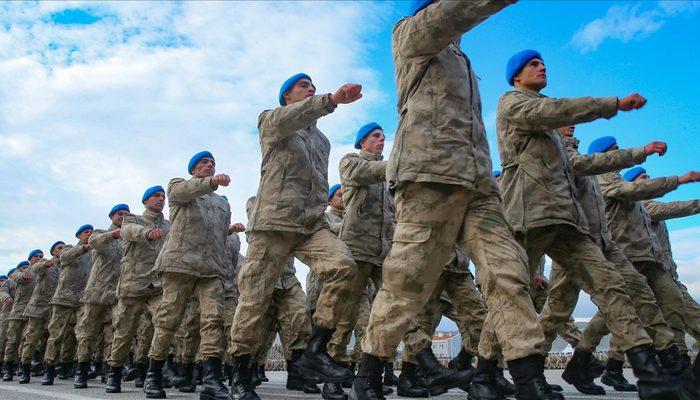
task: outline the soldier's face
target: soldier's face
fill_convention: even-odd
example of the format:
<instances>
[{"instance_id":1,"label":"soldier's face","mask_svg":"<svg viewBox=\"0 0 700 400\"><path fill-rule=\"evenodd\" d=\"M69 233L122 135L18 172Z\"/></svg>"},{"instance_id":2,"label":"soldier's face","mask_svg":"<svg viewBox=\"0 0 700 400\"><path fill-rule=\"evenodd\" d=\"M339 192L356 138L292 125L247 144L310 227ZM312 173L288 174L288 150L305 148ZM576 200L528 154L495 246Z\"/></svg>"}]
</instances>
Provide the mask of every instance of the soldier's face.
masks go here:
<instances>
[{"instance_id":1,"label":"soldier's face","mask_svg":"<svg viewBox=\"0 0 700 400\"><path fill-rule=\"evenodd\" d=\"M564 136L569 137L573 137L575 129L575 127L573 126L569 126L567 127L559 128L559 132Z\"/></svg>"},{"instance_id":2,"label":"soldier's face","mask_svg":"<svg viewBox=\"0 0 700 400\"><path fill-rule=\"evenodd\" d=\"M376 129L373 131L362 140L361 145L361 149L368 152L376 154L381 154L383 151L385 140L385 136L381 129Z\"/></svg>"},{"instance_id":3,"label":"soldier's face","mask_svg":"<svg viewBox=\"0 0 700 400\"><path fill-rule=\"evenodd\" d=\"M153 212L157 213L162 211L164 207L166 197L164 192L158 191L149 197L146 201L145 205L147 209Z\"/></svg>"},{"instance_id":4,"label":"soldier's face","mask_svg":"<svg viewBox=\"0 0 700 400\"><path fill-rule=\"evenodd\" d=\"M539 91L547 86L546 68L543 61L537 58L534 58L528 62L518 75L513 79L517 87L524 87L532 90Z\"/></svg>"},{"instance_id":5,"label":"soldier's face","mask_svg":"<svg viewBox=\"0 0 700 400\"><path fill-rule=\"evenodd\" d=\"M61 254L65 246L66 245L60 244L55 247L53 252L52 255L56 257L60 257Z\"/></svg>"},{"instance_id":6,"label":"soldier's face","mask_svg":"<svg viewBox=\"0 0 700 400\"><path fill-rule=\"evenodd\" d=\"M303 100L314 95L316 90L316 89L312 82L306 78L302 78L297 82L295 84L284 96L287 105L295 103Z\"/></svg>"},{"instance_id":7,"label":"soldier's face","mask_svg":"<svg viewBox=\"0 0 700 400\"><path fill-rule=\"evenodd\" d=\"M215 169L216 163L214 159L209 157L205 157L198 162L194 169L194 177L201 178L209 176L213 176L215 173Z\"/></svg>"},{"instance_id":8,"label":"soldier's face","mask_svg":"<svg viewBox=\"0 0 700 400\"><path fill-rule=\"evenodd\" d=\"M342 189L337 189L334 193L330 200L329 199L329 204L334 208L339 210L343 210L344 208L344 202L342 196Z\"/></svg>"},{"instance_id":9,"label":"soldier's face","mask_svg":"<svg viewBox=\"0 0 700 400\"><path fill-rule=\"evenodd\" d=\"M43 258L43 253L38 253L33 256L28 260L32 265L38 261Z\"/></svg>"},{"instance_id":10,"label":"soldier's face","mask_svg":"<svg viewBox=\"0 0 700 400\"><path fill-rule=\"evenodd\" d=\"M94 231L90 229L86 229L88 230L85 230L78 235L79 242L82 244L86 244L87 243L89 238L93 232Z\"/></svg>"},{"instance_id":11,"label":"soldier's face","mask_svg":"<svg viewBox=\"0 0 700 400\"><path fill-rule=\"evenodd\" d=\"M121 210L112 215L111 220L114 225L118 227L121 227L124 216L128 213L126 210Z\"/></svg>"}]
</instances>

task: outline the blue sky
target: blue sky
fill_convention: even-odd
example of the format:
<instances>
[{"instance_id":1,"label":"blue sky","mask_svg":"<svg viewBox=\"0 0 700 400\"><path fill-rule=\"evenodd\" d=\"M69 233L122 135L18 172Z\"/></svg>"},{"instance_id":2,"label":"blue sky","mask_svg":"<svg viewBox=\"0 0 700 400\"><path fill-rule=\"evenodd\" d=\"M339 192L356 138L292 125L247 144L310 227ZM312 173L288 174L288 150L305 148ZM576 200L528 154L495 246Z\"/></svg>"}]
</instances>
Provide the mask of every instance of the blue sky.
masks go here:
<instances>
[{"instance_id":1,"label":"blue sky","mask_svg":"<svg viewBox=\"0 0 700 400\"><path fill-rule=\"evenodd\" d=\"M216 154L219 170L233 175L233 185L221 191L231 199L234 219L245 223L244 201L256 192L260 159L255 127L258 112L274 106L279 83L299 70L311 74L320 92L329 92L348 81L363 83L365 98L318 121L333 143L330 177L337 182L337 161L351 149L356 129L368 121L378 121L391 136L396 126L396 100L390 44L392 26L407 10L406 2L313 2L209 3L163 2L45 3L0 3L0 138L5 146L0 155L2 174L0 190L0 271L14 265L35 247L46 249L55 240L73 241L73 230L87 221L99 227L108 226L107 211L116 203L126 202L140 213L139 197L145 188L186 174L185 165L191 154L206 148ZM508 89L503 70L509 55L528 47L540 50L548 67L549 85L545 93L553 97L622 96L636 91L649 99L645 109L577 127L584 149L596 136L616 135L621 146L638 146L657 139L670 144L666 157L653 157L644 165L653 176L679 174L700 166L696 160L700 144L694 124L700 104L695 68L700 54L700 3L692 2L522 1L493 16L463 37L462 45L480 79L484 113L494 164L498 163L495 139L495 108L498 97ZM695 296L700 295L700 252L694 244L700 235L700 216L668 222L682 276ZM666 196L665 200L700 198L700 184L685 186ZM591 316L593 306L584 298L576 312L577 317ZM299 264L299 275L302 281L307 269Z\"/></svg>"}]
</instances>

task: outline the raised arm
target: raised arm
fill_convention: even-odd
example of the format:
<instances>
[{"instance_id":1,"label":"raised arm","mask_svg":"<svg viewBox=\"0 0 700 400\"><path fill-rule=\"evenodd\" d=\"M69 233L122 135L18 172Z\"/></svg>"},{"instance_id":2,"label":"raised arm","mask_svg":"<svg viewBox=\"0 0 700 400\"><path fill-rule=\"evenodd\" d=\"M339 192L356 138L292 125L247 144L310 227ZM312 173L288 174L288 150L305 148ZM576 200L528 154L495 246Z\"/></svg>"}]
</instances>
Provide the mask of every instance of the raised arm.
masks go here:
<instances>
[{"instance_id":1,"label":"raised arm","mask_svg":"<svg viewBox=\"0 0 700 400\"><path fill-rule=\"evenodd\" d=\"M74 246L66 246L62 252L60 257L61 265L64 266L69 265L78 258L86 253L82 245L78 245Z\"/></svg>"},{"instance_id":2,"label":"raised arm","mask_svg":"<svg viewBox=\"0 0 700 400\"><path fill-rule=\"evenodd\" d=\"M618 171L623 168L627 168L644 162L647 157L644 146L640 147L627 149L623 149L590 155L582 155L576 149L568 145L566 147L570 163L577 173L584 175L596 175L611 172Z\"/></svg>"},{"instance_id":3,"label":"raised arm","mask_svg":"<svg viewBox=\"0 0 700 400\"><path fill-rule=\"evenodd\" d=\"M601 175L597 175L596 178L600 186L602 194L606 197L615 198L620 200L639 201L660 197L676 189L679 186L678 177L675 176L644 180L640 180L633 182L627 182L623 180L619 173L615 172Z\"/></svg>"},{"instance_id":4,"label":"raised arm","mask_svg":"<svg viewBox=\"0 0 700 400\"><path fill-rule=\"evenodd\" d=\"M386 171L387 161L368 161L363 159L355 154L349 154L341 159L339 166L341 180L344 184L352 186L367 186L372 184L384 182L386 179Z\"/></svg>"},{"instance_id":5,"label":"raised arm","mask_svg":"<svg viewBox=\"0 0 700 400\"><path fill-rule=\"evenodd\" d=\"M53 260L42 259L34 263L30 268L31 272L37 276L41 278L49 267L50 269L53 265Z\"/></svg>"},{"instance_id":6,"label":"raised arm","mask_svg":"<svg viewBox=\"0 0 700 400\"><path fill-rule=\"evenodd\" d=\"M122 222L121 232L121 237L125 240L132 242L149 243L148 235L150 229L143 226L138 223L138 217L132 214L126 214Z\"/></svg>"},{"instance_id":7,"label":"raised arm","mask_svg":"<svg viewBox=\"0 0 700 400\"><path fill-rule=\"evenodd\" d=\"M111 243L114 239L113 235L113 231L95 230L88 240L88 244L95 250L99 251L106 246Z\"/></svg>"},{"instance_id":8,"label":"raised arm","mask_svg":"<svg viewBox=\"0 0 700 400\"><path fill-rule=\"evenodd\" d=\"M700 200L679 201L669 202L662 202L651 200L647 200L642 203L653 221L662 221L670 219L679 218L695 215L700 213Z\"/></svg>"},{"instance_id":9,"label":"raised arm","mask_svg":"<svg viewBox=\"0 0 700 400\"><path fill-rule=\"evenodd\" d=\"M266 145L271 145L281 140L297 131L310 125L320 118L334 111L337 106L330 101L330 94L312 96L304 100L284 106L262 112L258 119L258 127L261 144Z\"/></svg>"},{"instance_id":10,"label":"raised arm","mask_svg":"<svg viewBox=\"0 0 700 400\"><path fill-rule=\"evenodd\" d=\"M191 202L198 197L215 191L219 187L215 185L212 187L212 177L206 177L204 178L191 178L188 180L181 178L174 178L168 183L167 196L168 200L171 205L184 205Z\"/></svg>"}]
</instances>

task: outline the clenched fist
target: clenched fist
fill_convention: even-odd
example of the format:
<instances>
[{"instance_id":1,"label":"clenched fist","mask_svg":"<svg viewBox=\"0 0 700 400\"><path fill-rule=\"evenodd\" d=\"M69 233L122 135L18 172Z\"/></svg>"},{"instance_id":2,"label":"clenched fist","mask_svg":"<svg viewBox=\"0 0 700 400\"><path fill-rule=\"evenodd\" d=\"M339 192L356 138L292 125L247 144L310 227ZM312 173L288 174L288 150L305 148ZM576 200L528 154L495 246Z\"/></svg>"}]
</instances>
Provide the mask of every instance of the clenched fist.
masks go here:
<instances>
[{"instance_id":1,"label":"clenched fist","mask_svg":"<svg viewBox=\"0 0 700 400\"><path fill-rule=\"evenodd\" d=\"M330 96L330 99L333 104L348 104L354 102L362 97L361 89L362 91L362 85L352 83L348 83L341 86L335 93Z\"/></svg>"},{"instance_id":2,"label":"clenched fist","mask_svg":"<svg viewBox=\"0 0 700 400\"><path fill-rule=\"evenodd\" d=\"M231 180L231 179L228 175L224 174L220 174L213 176L211 180L211 185L214 186L228 186Z\"/></svg>"},{"instance_id":3,"label":"clenched fist","mask_svg":"<svg viewBox=\"0 0 700 400\"><path fill-rule=\"evenodd\" d=\"M245 232L245 226L241 223L235 223L229 226L229 233L238 233Z\"/></svg>"},{"instance_id":4,"label":"clenched fist","mask_svg":"<svg viewBox=\"0 0 700 400\"><path fill-rule=\"evenodd\" d=\"M646 155L650 155L656 153L660 156L664 155L667 149L667 143L658 141L654 141L644 146L645 153Z\"/></svg>"},{"instance_id":5,"label":"clenched fist","mask_svg":"<svg viewBox=\"0 0 700 400\"><path fill-rule=\"evenodd\" d=\"M680 176L678 180L681 184L696 182L700 181L700 172L696 171L690 171L685 174Z\"/></svg>"},{"instance_id":6,"label":"clenched fist","mask_svg":"<svg viewBox=\"0 0 700 400\"><path fill-rule=\"evenodd\" d=\"M163 230L161 229L154 229L150 231L149 231L147 235L148 239L153 240L158 240L163 238L164 234Z\"/></svg>"},{"instance_id":7,"label":"clenched fist","mask_svg":"<svg viewBox=\"0 0 700 400\"><path fill-rule=\"evenodd\" d=\"M636 93L630 95L618 100L618 110L623 111L628 111L641 108L647 103L647 99Z\"/></svg>"},{"instance_id":8,"label":"clenched fist","mask_svg":"<svg viewBox=\"0 0 700 400\"><path fill-rule=\"evenodd\" d=\"M112 237L115 239L119 239L121 237L120 233L120 229L115 229L117 230L112 231Z\"/></svg>"},{"instance_id":9,"label":"clenched fist","mask_svg":"<svg viewBox=\"0 0 700 400\"><path fill-rule=\"evenodd\" d=\"M86 253L90 251L92 249L90 245L89 244L85 244L84 246L83 244L83 252Z\"/></svg>"}]
</instances>

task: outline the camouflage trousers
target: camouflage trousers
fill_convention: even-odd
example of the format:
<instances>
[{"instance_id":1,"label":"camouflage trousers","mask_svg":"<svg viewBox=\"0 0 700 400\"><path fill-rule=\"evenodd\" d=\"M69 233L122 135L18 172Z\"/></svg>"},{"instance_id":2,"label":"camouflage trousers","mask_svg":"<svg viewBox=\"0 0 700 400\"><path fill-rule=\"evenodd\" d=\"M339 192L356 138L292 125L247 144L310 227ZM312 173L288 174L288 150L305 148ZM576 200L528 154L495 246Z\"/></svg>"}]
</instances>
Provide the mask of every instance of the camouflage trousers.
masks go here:
<instances>
[{"instance_id":1,"label":"camouflage trousers","mask_svg":"<svg viewBox=\"0 0 700 400\"><path fill-rule=\"evenodd\" d=\"M443 271L439 281L427 303L424 311L418 315L416 319L421 329L408 331L404 342L403 361L409 363L416 364L415 355L421 350L432 345L432 337L443 315L454 321L459 329L462 341L462 347L473 355L478 353L478 349L482 329L487 313L483 298L474 284L474 279L471 274L457 273L449 271Z\"/></svg>"},{"instance_id":2,"label":"camouflage trousers","mask_svg":"<svg viewBox=\"0 0 700 400\"><path fill-rule=\"evenodd\" d=\"M366 334L362 342L363 351L385 360L394 359L398 345L405 333L417 325L415 318L423 311L441 276L444 267L451 259L456 244L474 262L488 308L486 321L491 320L506 359L514 360L538 353L544 338L528 290L527 258L523 250L514 240L509 226L504 217L499 197L486 196L459 186L433 183L406 182L396 188L395 194L397 223L391 249L383 265L383 283L374 301ZM483 347L483 334L479 349L482 355L496 359L499 353Z\"/></svg>"},{"instance_id":3,"label":"camouflage trousers","mask_svg":"<svg viewBox=\"0 0 700 400\"><path fill-rule=\"evenodd\" d=\"M677 284L681 290L685 305L685 318L686 332L692 336L696 341L700 341L700 306L689 293L686 286L678 282Z\"/></svg>"},{"instance_id":4,"label":"camouflage trousers","mask_svg":"<svg viewBox=\"0 0 700 400\"><path fill-rule=\"evenodd\" d=\"M321 290L323 286L323 281L322 277L310 269L306 277L307 308L309 312L310 317L312 318L315 312L318 300Z\"/></svg>"},{"instance_id":5,"label":"camouflage trousers","mask_svg":"<svg viewBox=\"0 0 700 400\"><path fill-rule=\"evenodd\" d=\"M204 359L212 357L223 359L223 335L224 290L222 280L218 278L200 278L188 274L167 272L163 276L163 295L154 320L154 334L149 353L149 359L164 360L170 352L174 336L184 315L188 302L192 296L196 296L199 302L200 332L200 352Z\"/></svg>"},{"instance_id":6,"label":"camouflage trousers","mask_svg":"<svg viewBox=\"0 0 700 400\"><path fill-rule=\"evenodd\" d=\"M281 333L281 328L277 320L268 315L263 321L264 332L263 336L251 355L251 364L263 364L266 362L268 354L275 340L279 332L280 337L280 341L285 359L287 360L291 358L283 336Z\"/></svg>"},{"instance_id":7,"label":"camouflage trousers","mask_svg":"<svg viewBox=\"0 0 700 400\"><path fill-rule=\"evenodd\" d=\"M126 363L134 335L138 333L138 341L137 350L134 355L134 362L138 362L143 363L147 362L147 357L143 354L139 354L138 348L142 345L147 345L143 342L148 339L140 335L147 335L148 322L143 319L154 315L161 300L160 294L152 297L119 298L115 307L113 323L113 336L111 344L111 351L107 361L110 366L115 367L121 367Z\"/></svg>"},{"instance_id":8,"label":"camouflage trousers","mask_svg":"<svg viewBox=\"0 0 700 400\"><path fill-rule=\"evenodd\" d=\"M237 297L226 297L224 300L224 313L223 317L224 321L224 349L228 349L230 344L230 334L237 305ZM226 364L231 364L232 360L229 353L226 351L224 356L224 360Z\"/></svg>"},{"instance_id":9,"label":"camouflage trousers","mask_svg":"<svg viewBox=\"0 0 700 400\"><path fill-rule=\"evenodd\" d=\"M258 340L255 333L260 331L261 323L267 310L270 306L276 283L291 254L323 277L324 281L313 318L315 323L320 326L333 329L338 322L348 318L345 305L350 298L350 288L353 278L357 272L357 267L347 246L341 241L326 227L308 235L291 232L273 231L252 231L248 237L249 245L244 263L238 275L239 301L232 326L230 352L232 356L251 354Z\"/></svg>"},{"instance_id":10,"label":"camouflage trousers","mask_svg":"<svg viewBox=\"0 0 700 400\"><path fill-rule=\"evenodd\" d=\"M357 269L357 273L352 281L351 288L351 294L348 301L345 302L347 318L338 321L336 328L328 345L328 353L336 362L343 363L349 363L351 358L347 351L351 335L357 324L358 320L358 314L362 301L367 296L368 286L370 279L377 289L382 286L382 272L381 267L364 261L356 261Z\"/></svg>"},{"instance_id":11,"label":"camouflage trousers","mask_svg":"<svg viewBox=\"0 0 700 400\"><path fill-rule=\"evenodd\" d=\"M25 318L21 319L10 319L8 325L8 333L7 342L5 347L4 362L16 362L19 360L19 356L24 340L24 331L28 320Z\"/></svg>"},{"instance_id":12,"label":"camouflage trousers","mask_svg":"<svg viewBox=\"0 0 700 400\"><path fill-rule=\"evenodd\" d=\"M359 365L362 355L361 343L365 335L373 300L370 296L369 292L366 292L363 297L360 303L354 330L355 342L350 357L351 361Z\"/></svg>"},{"instance_id":13,"label":"camouflage trousers","mask_svg":"<svg viewBox=\"0 0 700 400\"><path fill-rule=\"evenodd\" d=\"M78 343L77 352L78 362L91 362L93 352L97 352L101 354L100 359L108 359L111 352L111 346L113 339L113 332L112 315L116 307L113 305L93 304L87 303L83 305L83 313L77 323L75 332ZM102 348L96 348L98 337L101 333L102 337Z\"/></svg>"},{"instance_id":14,"label":"camouflage trousers","mask_svg":"<svg viewBox=\"0 0 700 400\"><path fill-rule=\"evenodd\" d=\"M148 354L153 337L154 332L153 321L153 316L150 312L145 312L138 321L138 328L137 328L135 340L132 340L132 348L134 356L133 357L134 361L147 364L148 362ZM155 311L157 309L157 305L154 308Z\"/></svg>"},{"instance_id":15,"label":"camouflage trousers","mask_svg":"<svg viewBox=\"0 0 700 400\"><path fill-rule=\"evenodd\" d=\"M24 333L24 340L25 340L21 355L21 364L29 364L31 361L35 351L41 349L43 343L48 337L48 320L45 318L29 317Z\"/></svg>"},{"instance_id":16,"label":"camouflage trousers","mask_svg":"<svg viewBox=\"0 0 700 400\"><path fill-rule=\"evenodd\" d=\"M8 318L11 311L11 306L7 306L3 304L0 304L0 360L4 360L4 355L7 339L7 334L9 322Z\"/></svg>"},{"instance_id":17,"label":"camouflage trousers","mask_svg":"<svg viewBox=\"0 0 700 400\"><path fill-rule=\"evenodd\" d=\"M558 335L574 348L576 348L581 338L582 333L576 325L574 319L571 315L567 321L558 327ZM544 288L536 287L531 287L530 291L533 301L535 309L538 314L542 313L547 300L549 296L549 287ZM545 337L547 340L547 334L545 331Z\"/></svg>"},{"instance_id":18,"label":"camouflage trousers","mask_svg":"<svg viewBox=\"0 0 700 400\"><path fill-rule=\"evenodd\" d=\"M53 305L51 318L48 326L49 336L47 343L45 354L45 361L50 365L54 365L59 362L64 363L75 361L75 355L77 344L75 333L75 328L77 321L82 314L82 308L78 307L70 307L59 305Z\"/></svg>"},{"instance_id":19,"label":"camouflage trousers","mask_svg":"<svg viewBox=\"0 0 700 400\"><path fill-rule=\"evenodd\" d=\"M185 314L182 319L180 326L176 334L176 340L173 342L178 343L177 336L179 336L180 345L174 345L174 353L179 356L180 362L185 363L191 363L197 361L202 362L202 356L199 352L200 344L200 330L201 326L200 319L200 311L199 302L197 298L193 296L190 300L186 308ZM226 331L223 332L225 337Z\"/></svg>"}]
</instances>

